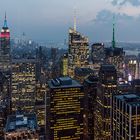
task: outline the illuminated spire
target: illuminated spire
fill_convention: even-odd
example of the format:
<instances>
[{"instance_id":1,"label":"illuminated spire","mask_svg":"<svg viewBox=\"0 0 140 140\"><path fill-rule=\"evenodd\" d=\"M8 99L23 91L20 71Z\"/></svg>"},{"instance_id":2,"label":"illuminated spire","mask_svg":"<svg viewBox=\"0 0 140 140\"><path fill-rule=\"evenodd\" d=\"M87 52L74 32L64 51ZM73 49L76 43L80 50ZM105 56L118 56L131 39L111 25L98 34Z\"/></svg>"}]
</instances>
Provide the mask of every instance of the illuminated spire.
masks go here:
<instances>
[{"instance_id":1,"label":"illuminated spire","mask_svg":"<svg viewBox=\"0 0 140 140\"><path fill-rule=\"evenodd\" d=\"M74 11L74 31L76 31L76 8Z\"/></svg>"},{"instance_id":2,"label":"illuminated spire","mask_svg":"<svg viewBox=\"0 0 140 140\"><path fill-rule=\"evenodd\" d=\"M5 13L5 17L4 24L4 28L8 28L7 24L7 20L6 11Z\"/></svg>"},{"instance_id":3,"label":"illuminated spire","mask_svg":"<svg viewBox=\"0 0 140 140\"><path fill-rule=\"evenodd\" d=\"M112 42L112 46L114 49L116 45L115 38L115 16L113 16L113 35Z\"/></svg>"}]
</instances>

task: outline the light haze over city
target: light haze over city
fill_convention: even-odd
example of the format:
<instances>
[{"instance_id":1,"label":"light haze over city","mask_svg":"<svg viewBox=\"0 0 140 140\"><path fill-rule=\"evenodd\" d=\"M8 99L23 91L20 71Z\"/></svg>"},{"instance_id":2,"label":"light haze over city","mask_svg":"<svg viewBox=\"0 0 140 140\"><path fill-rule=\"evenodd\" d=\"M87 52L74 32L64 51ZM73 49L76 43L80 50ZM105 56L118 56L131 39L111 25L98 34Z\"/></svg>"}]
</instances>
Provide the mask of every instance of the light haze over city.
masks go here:
<instances>
[{"instance_id":1,"label":"light haze over city","mask_svg":"<svg viewBox=\"0 0 140 140\"><path fill-rule=\"evenodd\" d=\"M140 29L139 31L140 25L140 0L23 0L0 0L1 7L0 12L0 24L2 27L3 23L4 16L5 10L7 14L8 25L11 30L12 38L17 37L21 37L22 33L25 32L27 38L40 42L62 42L69 37L67 35L69 27L73 27L74 8L76 10L77 24L77 30L83 34L88 36L90 41L111 41L112 37L112 29L113 15L115 15L116 31L116 41L125 41L129 42L133 41L136 42L140 42Z\"/></svg>"}]
</instances>

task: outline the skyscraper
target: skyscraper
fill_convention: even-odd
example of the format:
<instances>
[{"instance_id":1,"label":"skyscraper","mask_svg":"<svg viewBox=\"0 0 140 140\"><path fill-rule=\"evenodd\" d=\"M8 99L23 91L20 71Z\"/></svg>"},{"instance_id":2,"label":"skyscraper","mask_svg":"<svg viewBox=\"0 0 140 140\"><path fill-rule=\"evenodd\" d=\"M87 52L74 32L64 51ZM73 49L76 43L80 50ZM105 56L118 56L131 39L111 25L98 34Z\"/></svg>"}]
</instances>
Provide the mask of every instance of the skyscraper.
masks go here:
<instances>
[{"instance_id":1,"label":"skyscraper","mask_svg":"<svg viewBox=\"0 0 140 140\"><path fill-rule=\"evenodd\" d=\"M132 79L131 80L135 79L139 79L139 61L137 57L138 56L132 55L126 55L125 58L125 69L126 79L128 80Z\"/></svg>"},{"instance_id":2,"label":"skyscraper","mask_svg":"<svg viewBox=\"0 0 140 140\"><path fill-rule=\"evenodd\" d=\"M124 62L124 58L125 52L124 54L123 48L116 47L115 34L115 23L113 23L113 33L112 42L112 46L109 48L105 48L105 62L106 64L110 64L114 65L117 71L118 77L123 78L124 70L123 66Z\"/></svg>"},{"instance_id":3,"label":"skyscraper","mask_svg":"<svg viewBox=\"0 0 140 140\"><path fill-rule=\"evenodd\" d=\"M28 112L34 112L35 103L36 87L36 73L35 75L36 69L36 63L35 59L18 59L20 60L14 59L12 62L12 111L23 110L21 111Z\"/></svg>"},{"instance_id":4,"label":"skyscraper","mask_svg":"<svg viewBox=\"0 0 140 140\"><path fill-rule=\"evenodd\" d=\"M85 130L87 127L87 134L85 134L85 139L92 140L94 140L94 135L95 123L95 119L96 103L97 92L98 84L98 77L94 76L95 75L90 75L89 77L84 80L84 84L82 85L84 85L85 99L85 113L86 117L84 118L86 126Z\"/></svg>"},{"instance_id":5,"label":"skyscraper","mask_svg":"<svg viewBox=\"0 0 140 140\"><path fill-rule=\"evenodd\" d=\"M0 36L0 138L1 140L3 136L3 132L5 125L7 117L10 113L11 109L11 103L10 105L11 97L11 59L10 42L10 32L8 27L7 24L6 13L5 16L4 24L1 31Z\"/></svg>"},{"instance_id":6,"label":"skyscraper","mask_svg":"<svg viewBox=\"0 0 140 140\"><path fill-rule=\"evenodd\" d=\"M70 77L74 77L74 71L76 67L86 67L88 66L89 50L89 43L88 38L84 36L77 31L76 30L76 18L75 20L74 29L70 28L69 31L69 52L68 50L69 58L69 75Z\"/></svg>"},{"instance_id":7,"label":"skyscraper","mask_svg":"<svg viewBox=\"0 0 140 140\"><path fill-rule=\"evenodd\" d=\"M45 118L46 114L44 113L46 113L45 110L45 103L46 87L46 78L43 74L40 78L41 80L36 83L36 95L35 108L35 112L37 116L37 120L40 134L41 137L45 137L45 125L46 127Z\"/></svg>"},{"instance_id":8,"label":"skyscraper","mask_svg":"<svg viewBox=\"0 0 140 140\"><path fill-rule=\"evenodd\" d=\"M99 85L97 94L97 98L96 100L97 104L95 114L95 139L107 140L111 140L112 138L112 113L113 115L112 109L113 101L113 96L117 94L117 73L115 67L112 65L102 65L99 72Z\"/></svg>"},{"instance_id":9,"label":"skyscraper","mask_svg":"<svg viewBox=\"0 0 140 140\"><path fill-rule=\"evenodd\" d=\"M93 63L94 64L96 64L98 68L99 67L100 69L100 65L104 63L105 53L104 43L94 43L96 44L92 44L91 49L91 55Z\"/></svg>"},{"instance_id":10,"label":"skyscraper","mask_svg":"<svg viewBox=\"0 0 140 140\"><path fill-rule=\"evenodd\" d=\"M4 136L4 130L6 122L7 116L10 114L11 110L11 106L10 102L11 96L11 74L9 74L5 72L0 72L0 139L3 140Z\"/></svg>"},{"instance_id":11,"label":"skyscraper","mask_svg":"<svg viewBox=\"0 0 140 140\"><path fill-rule=\"evenodd\" d=\"M0 36L0 70L3 71L9 71L11 67L11 56L10 51L11 53L10 48L10 31L7 25L6 13L5 16L4 24L1 31Z\"/></svg>"},{"instance_id":12,"label":"skyscraper","mask_svg":"<svg viewBox=\"0 0 140 140\"><path fill-rule=\"evenodd\" d=\"M113 125L114 123L113 130L113 139L116 140L120 139L121 140L133 140L140 139L140 96L134 93L128 93L126 94L118 95L114 96L113 101Z\"/></svg>"},{"instance_id":13,"label":"skyscraper","mask_svg":"<svg viewBox=\"0 0 140 140\"><path fill-rule=\"evenodd\" d=\"M84 95L83 86L76 81L68 77L61 77L57 79L54 79L48 82L49 92L48 92L50 96L50 109L45 111L48 112L49 112L50 116L49 115L50 123L51 124L46 124L50 126L50 135L49 140L56 140L60 139L67 140L82 140L83 138L83 117L84 99Z\"/></svg>"},{"instance_id":14,"label":"skyscraper","mask_svg":"<svg viewBox=\"0 0 140 140\"><path fill-rule=\"evenodd\" d=\"M66 52L61 58L61 62L60 67L62 77L63 76L68 76L68 54Z\"/></svg>"}]
</instances>

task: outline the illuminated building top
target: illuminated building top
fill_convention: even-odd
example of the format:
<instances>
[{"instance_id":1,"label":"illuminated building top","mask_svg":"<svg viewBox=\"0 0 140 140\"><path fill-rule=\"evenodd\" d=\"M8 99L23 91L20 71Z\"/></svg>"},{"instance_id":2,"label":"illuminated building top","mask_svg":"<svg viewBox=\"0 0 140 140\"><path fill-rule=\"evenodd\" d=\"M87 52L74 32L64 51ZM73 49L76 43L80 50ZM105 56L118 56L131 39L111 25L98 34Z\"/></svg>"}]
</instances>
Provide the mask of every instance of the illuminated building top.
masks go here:
<instances>
[{"instance_id":1,"label":"illuminated building top","mask_svg":"<svg viewBox=\"0 0 140 140\"><path fill-rule=\"evenodd\" d=\"M5 17L3 29L8 29L7 23L7 19L6 14L5 12Z\"/></svg>"},{"instance_id":2,"label":"illuminated building top","mask_svg":"<svg viewBox=\"0 0 140 140\"><path fill-rule=\"evenodd\" d=\"M69 70L68 74L69 73L68 75L71 77L74 77L74 69L77 67L87 67L89 63L88 62L89 54L89 50L88 46L89 46L88 38L79 33L80 32L75 31L75 29L70 28L69 31L69 57L68 61L69 59Z\"/></svg>"},{"instance_id":3,"label":"illuminated building top","mask_svg":"<svg viewBox=\"0 0 140 140\"><path fill-rule=\"evenodd\" d=\"M7 24L7 18L5 13L5 15L4 24L1 31L1 38L5 38L9 39L10 37L10 31Z\"/></svg>"},{"instance_id":4,"label":"illuminated building top","mask_svg":"<svg viewBox=\"0 0 140 140\"><path fill-rule=\"evenodd\" d=\"M0 70L3 71L10 71L11 69L11 57L10 42L10 32L8 27L7 24L6 13L5 16L4 24L0 33Z\"/></svg>"},{"instance_id":5,"label":"illuminated building top","mask_svg":"<svg viewBox=\"0 0 140 140\"><path fill-rule=\"evenodd\" d=\"M71 36L69 44L70 43L71 44L72 43L76 43L74 44L79 43L87 43L88 45L88 38L84 36L74 29L70 28L69 30L70 38Z\"/></svg>"}]
</instances>

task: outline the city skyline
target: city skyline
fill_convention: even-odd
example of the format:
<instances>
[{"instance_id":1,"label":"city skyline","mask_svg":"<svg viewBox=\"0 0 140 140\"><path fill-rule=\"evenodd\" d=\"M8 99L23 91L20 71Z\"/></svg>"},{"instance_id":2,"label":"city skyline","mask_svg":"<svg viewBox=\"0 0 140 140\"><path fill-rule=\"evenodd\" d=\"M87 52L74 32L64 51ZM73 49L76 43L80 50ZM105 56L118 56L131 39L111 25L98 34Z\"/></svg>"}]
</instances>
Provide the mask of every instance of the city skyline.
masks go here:
<instances>
[{"instance_id":1,"label":"city skyline","mask_svg":"<svg viewBox=\"0 0 140 140\"><path fill-rule=\"evenodd\" d=\"M28 39L34 40L38 42L62 42L69 37L67 35L69 27L73 27L74 9L76 9L77 25L77 30L89 37L90 42L95 41L100 41L98 42L107 41L111 41L112 33L112 23L113 15L115 15L116 29L116 41L129 41L140 42L139 38L140 34L138 30L140 21L140 0L93 0L95 1L89 0L76 0L67 1L61 0L58 1L54 0L50 1L44 0L36 1L38 0L22 1L15 0L11 1L6 0L4 1L0 0L1 1L0 20L0 25L3 26L4 15L5 11L7 12L8 24L11 30L11 34L12 38L20 37L24 31Z\"/></svg>"},{"instance_id":2,"label":"city skyline","mask_svg":"<svg viewBox=\"0 0 140 140\"><path fill-rule=\"evenodd\" d=\"M0 35L0 140L34 140L99 140L115 140L117 139L128 140L140 139L140 47L140 43L133 43L130 41L139 41L139 32L138 28L140 20L140 0L77 0L73 0L66 2L63 0L55 1L57 0L39 0L27 0L23 1L15 0L11 2L5 1L1 2L0 17L0 24L1 28ZM128 41L123 43L124 40Z\"/></svg>"}]
</instances>

